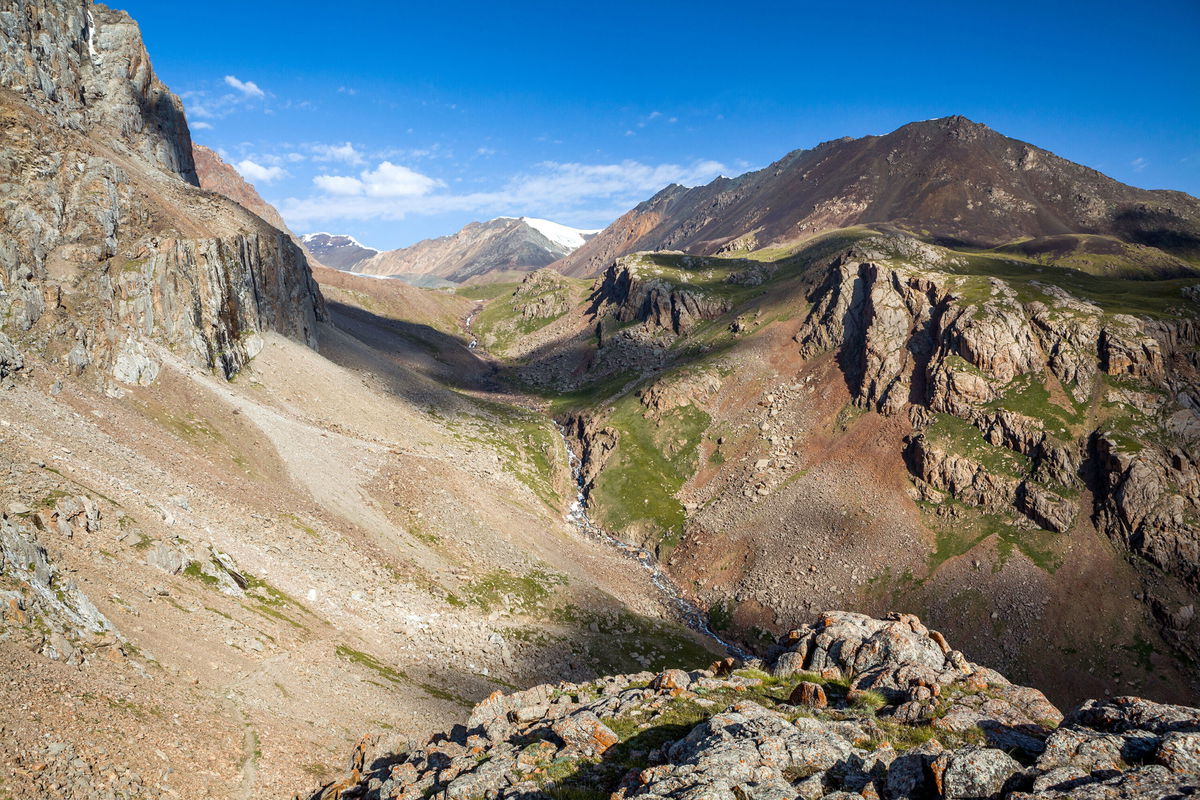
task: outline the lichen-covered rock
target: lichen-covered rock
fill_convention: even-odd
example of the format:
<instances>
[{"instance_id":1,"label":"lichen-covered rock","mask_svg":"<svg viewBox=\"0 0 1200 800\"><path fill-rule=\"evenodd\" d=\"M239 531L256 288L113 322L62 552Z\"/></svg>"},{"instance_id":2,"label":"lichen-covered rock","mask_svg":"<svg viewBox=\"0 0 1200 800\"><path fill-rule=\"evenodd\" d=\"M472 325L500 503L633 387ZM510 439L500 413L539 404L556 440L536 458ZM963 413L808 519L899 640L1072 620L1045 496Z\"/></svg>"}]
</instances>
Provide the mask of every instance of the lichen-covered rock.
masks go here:
<instances>
[{"instance_id":1,"label":"lichen-covered rock","mask_svg":"<svg viewBox=\"0 0 1200 800\"><path fill-rule=\"evenodd\" d=\"M942 753L932 762L931 769L939 794L946 800L988 800L1002 796L1006 787L1011 787L1014 779L1022 770L1021 765L1003 751L991 748L969 747L958 751Z\"/></svg>"}]
</instances>

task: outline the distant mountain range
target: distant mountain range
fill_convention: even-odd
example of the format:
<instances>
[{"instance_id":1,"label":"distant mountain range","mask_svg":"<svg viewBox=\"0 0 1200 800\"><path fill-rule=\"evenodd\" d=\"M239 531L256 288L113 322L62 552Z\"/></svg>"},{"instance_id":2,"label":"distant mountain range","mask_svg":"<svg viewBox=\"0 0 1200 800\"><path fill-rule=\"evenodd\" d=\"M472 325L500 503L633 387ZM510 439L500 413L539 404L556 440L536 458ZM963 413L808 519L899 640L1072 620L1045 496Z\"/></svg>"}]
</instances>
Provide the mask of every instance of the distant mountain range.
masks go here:
<instances>
[{"instance_id":1,"label":"distant mountain range","mask_svg":"<svg viewBox=\"0 0 1200 800\"><path fill-rule=\"evenodd\" d=\"M489 221L470 223L455 234L421 241L409 247L381 252L362 246L351 237L326 234L310 234L302 238L306 246L322 263L342 269L366 274L398 278L417 285L429 286L463 282L469 279L501 280L517 272L528 272L551 264L574 252L598 232L577 229L547 220L525 217L500 217Z\"/></svg>"},{"instance_id":2,"label":"distant mountain range","mask_svg":"<svg viewBox=\"0 0 1200 800\"><path fill-rule=\"evenodd\" d=\"M861 224L885 224L934 244L980 248L1008 247L1058 263L1094 266L1115 257L1132 260L1161 275L1188 271L1186 261L1200 258L1200 201L1179 191L1143 191L960 116L910 123L886 135L829 141L809 150L796 150L766 168L693 188L673 184L630 211L554 267L569 276L594 276L608 268L617 257L639 251L676 250L705 255L734 253L800 241L823 231Z\"/></svg>"}]
</instances>

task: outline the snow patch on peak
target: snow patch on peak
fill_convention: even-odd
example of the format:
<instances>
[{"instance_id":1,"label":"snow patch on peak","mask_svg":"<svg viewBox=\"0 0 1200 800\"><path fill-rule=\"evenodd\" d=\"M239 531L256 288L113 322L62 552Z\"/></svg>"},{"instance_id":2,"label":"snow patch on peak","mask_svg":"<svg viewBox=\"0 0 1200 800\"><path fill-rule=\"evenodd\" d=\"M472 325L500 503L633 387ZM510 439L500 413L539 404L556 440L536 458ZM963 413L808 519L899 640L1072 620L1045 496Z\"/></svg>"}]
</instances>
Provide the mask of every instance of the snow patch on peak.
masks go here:
<instances>
[{"instance_id":1,"label":"snow patch on peak","mask_svg":"<svg viewBox=\"0 0 1200 800\"><path fill-rule=\"evenodd\" d=\"M336 246L356 246L365 249L379 252L377 249L364 245L352 236L345 234L333 234L325 232L314 232L302 236L301 241L306 244L316 241L323 237L330 240L337 240Z\"/></svg>"},{"instance_id":2,"label":"snow patch on peak","mask_svg":"<svg viewBox=\"0 0 1200 800\"><path fill-rule=\"evenodd\" d=\"M572 251L582 246L586 240L585 236L598 232L596 231L580 230L547 220L528 217L519 218L532 228L536 230L552 242Z\"/></svg>"}]
</instances>

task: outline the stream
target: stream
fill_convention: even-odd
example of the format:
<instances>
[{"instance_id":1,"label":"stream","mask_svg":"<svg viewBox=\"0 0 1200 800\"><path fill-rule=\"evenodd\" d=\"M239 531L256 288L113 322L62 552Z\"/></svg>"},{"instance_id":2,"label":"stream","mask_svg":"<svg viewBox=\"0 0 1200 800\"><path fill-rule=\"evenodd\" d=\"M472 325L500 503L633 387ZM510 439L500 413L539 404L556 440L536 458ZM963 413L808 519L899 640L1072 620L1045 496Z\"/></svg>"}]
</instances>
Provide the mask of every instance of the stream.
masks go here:
<instances>
[{"instance_id":1,"label":"stream","mask_svg":"<svg viewBox=\"0 0 1200 800\"><path fill-rule=\"evenodd\" d=\"M623 541L605 530L591 519L588 509L581 460L572 447L564 428L555 422L578 493L565 518L584 536L601 542L639 565L649 573L653 584L684 624L718 644L730 655L745 660L753 658L753 654L724 639L712 629L704 612L685 597L680 589L666 573L650 551ZM471 325L483 305L481 301L465 320L465 328L470 337L468 348L474 351L479 343Z\"/></svg>"},{"instance_id":2,"label":"stream","mask_svg":"<svg viewBox=\"0 0 1200 800\"><path fill-rule=\"evenodd\" d=\"M588 511L581 460L572 448L564 429L559 427L559 434L562 439L571 471L577 486L577 495L569 510L566 518L582 535L599 541L615 549L627 558L633 560L650 573L651 581L687 626L716 642L729 654L743 660L749 660L754 655L724 639L712 629L704 612L688 600L671 578L667 575L654 555L646 549L627 543L607 532L592 520Z\"/></svg>"}]
</instances>

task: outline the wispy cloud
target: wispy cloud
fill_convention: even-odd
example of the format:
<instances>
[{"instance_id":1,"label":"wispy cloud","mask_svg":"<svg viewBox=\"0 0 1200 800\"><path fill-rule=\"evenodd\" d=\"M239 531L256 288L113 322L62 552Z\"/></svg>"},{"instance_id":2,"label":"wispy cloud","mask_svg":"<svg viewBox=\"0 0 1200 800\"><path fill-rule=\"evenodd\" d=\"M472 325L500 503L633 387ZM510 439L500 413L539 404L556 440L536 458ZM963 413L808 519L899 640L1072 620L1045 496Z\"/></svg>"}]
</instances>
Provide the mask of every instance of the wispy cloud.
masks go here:
<instances>
[{"instance_id":1,"label":"wispy cloud","mask_svg":"<svg viewBox=\"0 0 1200 800\"><path fill-rule=\"evenodd\" d=\"M346 142L342 144L333 144L313 143L305 146L309 149L314 161L323 162L343 162L356 166L366 163L363 155L352 143Z\"/></svg>"},{"instance_id":2,"label":"wispy cloud","mask_svg":"<svg viewBox=\"0 0 1200 800\"><path fill-rule=\"evenodd\" d=\"M1149 162L1145 157L1139 157L1131 161L1130 165L1135 172L1141 172L1148 166Z\"/></svg>"},{"instance_id":3,"label":"wispy cloud","mask_svg":"<svg viewBox=\"0 0 1200 800\"><path fill-rule=\"evenodd\" d=\"M288 172L279 166L265 166L246 158L235 165L237 170L246 178L252 182L261 183L270 183L286 176Z\"/></svg>"},{"instance_id":4,"label":"wispy cloud","mask_svg":"<svg viewBox=\"0 0 1200 800\"><path fill-rule=\"evenodd\" d=\"M254 98L265 98L265 93L254 81L243 81L232 75L225 75L224 80L225 84L233 88L247 97Z\"/></svg>"},{"instance_id":5,"label":"wispy cloud","mask_svg":"<svg viewBox=\"0 0 1200 800\"><path fill-rule=\"evenodd\" d=\"M213 125L207 122L201 121L197 121L190 124L190 128L194 130L209 130L213 129Z\"/></svg>"},{"instance_id":6,"label":"wispy cloud","mask_svg":"<svg viewBox=\"0 0 1200 800\"><path fill-rule=\"evenodd\" d=\"M542 162L527 172L512 177L499 189L461 193L447 190L445 182L386 161L356 176L328 175L313 178L319 195L303 198L288 198L280 208L286 219L297 224L318 220L347 219L370 220L398 220L410 215L455 212L549 216L562 219L605 218L613 217L672 182L690 185L707 182L725 170L723 163L704 159L688 165L666 164L654 165L628 160L612 164Z\"/></svg>"}]
</instances>

